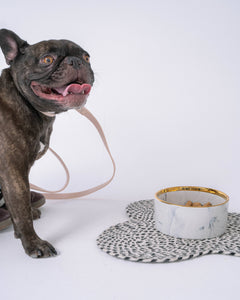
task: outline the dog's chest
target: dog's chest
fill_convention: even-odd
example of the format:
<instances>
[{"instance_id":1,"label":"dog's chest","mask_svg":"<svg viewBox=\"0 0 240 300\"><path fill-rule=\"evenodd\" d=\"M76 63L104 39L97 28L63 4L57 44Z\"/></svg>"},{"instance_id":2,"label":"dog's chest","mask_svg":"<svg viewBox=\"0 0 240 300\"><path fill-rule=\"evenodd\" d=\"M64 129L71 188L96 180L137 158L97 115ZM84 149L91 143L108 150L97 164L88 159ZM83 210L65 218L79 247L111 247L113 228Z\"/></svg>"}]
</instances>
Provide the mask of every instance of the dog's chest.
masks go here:
<instances>
[{"instance_id":1,"label":"dog's chest","mask_svg":"<svg viewBox=\"0 0 240 300\"><path fill-rule=\"evenodd\" d=\"M40 141L39 145L40 147L38 153L39 154L44 151L44 150L46 146Z\"/></svg>"},{"instance_id":2,"label":"dog's chest","mask_svg":"<svg viewBox=\"0 0 240 300\"><path fill-rule=\"evenodd\" d=\"M45 154L49 147L49 142L52 131L52 127L53 121L49 122L51 123L46 123L43 129L41 137L39 141L38 148L38 153L36 159L38 159Z\"/></svg>"},{"instance_id":3,"label":"dog's chest","mask_svg":"<svg viewBox=\"0 0 240 300\"><path fill-rule=\"evenodd\" d=\"M40 140L39 144L39 148L38 153L36 158L37 160L43 156L46 152L48 148L48 145L46 145L42 142Z\"/></svg>"}]
</instances>

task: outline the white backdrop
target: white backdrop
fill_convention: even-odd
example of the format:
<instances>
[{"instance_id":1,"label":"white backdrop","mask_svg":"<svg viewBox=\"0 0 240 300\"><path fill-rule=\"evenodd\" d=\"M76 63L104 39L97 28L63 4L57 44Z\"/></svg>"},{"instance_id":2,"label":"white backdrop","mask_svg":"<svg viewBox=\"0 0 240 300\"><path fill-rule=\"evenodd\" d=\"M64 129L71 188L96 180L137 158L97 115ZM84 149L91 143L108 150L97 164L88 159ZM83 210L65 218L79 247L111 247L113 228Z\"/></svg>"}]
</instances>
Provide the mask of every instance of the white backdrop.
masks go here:
<instances>
[{"instance_id":1,"label":"white backdrop","mask_svg":"<svg viewBox=\"0 0 240 300\"><path fill-rule=\"evenodd\" d=\"M31 44L46 39L69 39L79 44L89 52L96 80L86 107L98 118L104 130L117 166L117 173L113 183L103 190L82 199L65 202L49 201L43 210L43 217L34 225L41 236L52 242L62 253L55 259L34 262L25 256L20 246L12 237L12 228L0 233L1 245L0 254L5 256L3 271L10 276L13 269L33 287L40 289L36 299L44 297L42 287L59 300L69 295L70 299L76 299L77 295L82 295L80 299L130 299L134 294L137 299L144 299L151 293L150 299L159 299L158 294L168 295L169 299L198 299L193 286L187 290L181 289L184 279L193 283L193 277L208 286L203 292L206 299L214 290L218 299L231 298L237 288L240 262L238 258L211 256L183 263L167 265L142 265L117 260L102 253L96 248L95 239L106 228L126 219L123 208L132 201L153 198L155 192L162 188L179 185L199 185L218 189L230 195L230 211L240 211L239 190L239 114L240 24L239 20L240 6L239 1L156 1L152 0L94 1L43 1L36 3L24 0L0 4L0 27L11 29ZM75 112L72 111L58 116L54 126L51 145L64 159L71 171L71 183L67 191L76 191L99 184L111 176L112 169L110 161L96 131L89 122ZM34 165L31 174L31 181L50 189L57 189L64 182L64 173L53 157L49 154ZM22 282L18 282L19 289L10 290L7 275L3 281L7 299L15 299L17 293L26 299ZM5 69L6 65L1 53L0 67ZM169 297L168 292L172 283L176 288ZM53 275L58 283L49 284ZM215 291L209 284L219 286ZM18 271L14 269L17 263Z\"/></svg>"}]
</instances>

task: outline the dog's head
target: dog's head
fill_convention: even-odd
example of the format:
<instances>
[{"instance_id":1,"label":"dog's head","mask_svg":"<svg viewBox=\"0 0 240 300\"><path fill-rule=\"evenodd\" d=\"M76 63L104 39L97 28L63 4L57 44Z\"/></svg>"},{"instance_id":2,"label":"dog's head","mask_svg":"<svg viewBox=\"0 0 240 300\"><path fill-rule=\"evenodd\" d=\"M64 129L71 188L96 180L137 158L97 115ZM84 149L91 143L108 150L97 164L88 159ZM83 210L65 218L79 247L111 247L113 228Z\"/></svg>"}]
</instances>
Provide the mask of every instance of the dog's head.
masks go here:
<instances>
[{"instance_id":1,"label":"dog's head","mask_svg":"<svg viewBox=\"0 0 240 300\"><path fill-rule=\"evenodd\" d=\"M80 108L85 104L94 80L94 75L90 65L90 56L86 51L76 44L67 40L54 40L44 41L31 45L19 38L14 32L4 29L0 30L0 45L4 54L6 61L10 66L11 73L16 86L19 91L32 105L36 109L43 112L51 112L58 113L75 108Z\"/></svg>"}]
</instances>

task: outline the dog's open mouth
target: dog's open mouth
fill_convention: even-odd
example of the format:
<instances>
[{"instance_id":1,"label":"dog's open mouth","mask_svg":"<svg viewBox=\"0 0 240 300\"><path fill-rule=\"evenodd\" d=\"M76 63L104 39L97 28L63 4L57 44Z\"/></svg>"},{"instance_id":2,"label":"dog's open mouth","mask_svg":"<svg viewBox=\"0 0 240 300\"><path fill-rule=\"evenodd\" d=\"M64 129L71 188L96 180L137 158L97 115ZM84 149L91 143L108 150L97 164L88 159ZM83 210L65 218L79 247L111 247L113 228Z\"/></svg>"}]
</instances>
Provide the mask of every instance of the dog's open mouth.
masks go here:
<instances>
[{"instance_id":1,"label":"dog's open mouth","mask_svg":"<svg viewBox=\"0 0 240 300\"><path fill-rule=\"evenodd\" d=\"M62 102L65 104L70 104L70 106L74 106L76 107L80 106L85 102L87 97L89 94L91 89L91 85L90 84L77 82L71 83L67 85L64 85L60 87L50 87L43 85L42 85L37 82L33 81L32 83L31 81L31 87L34 93L39 97L43 99L49 100L53 100Z\"/></svg>"}]
</instances>

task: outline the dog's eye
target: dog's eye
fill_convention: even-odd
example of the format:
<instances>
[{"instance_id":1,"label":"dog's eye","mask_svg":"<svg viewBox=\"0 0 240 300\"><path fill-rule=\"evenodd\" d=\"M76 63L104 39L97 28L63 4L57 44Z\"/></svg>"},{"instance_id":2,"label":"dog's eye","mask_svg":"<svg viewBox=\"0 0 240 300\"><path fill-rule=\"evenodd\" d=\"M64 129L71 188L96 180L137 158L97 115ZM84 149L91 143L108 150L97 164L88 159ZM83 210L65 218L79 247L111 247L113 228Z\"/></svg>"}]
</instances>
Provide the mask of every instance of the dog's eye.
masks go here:
<instances>
[{"instance_id":1,"label":"dog's eye","mask_svg":"<svg viewBox=\"0 0 240 300\"><path fill-rule=\"evenodd\" d=\"M83 59L88 63L90 63L90 59L89 55L85 54L83 54Z\"/></svg>"},{"instance_id":2,"label":"dog's eye","mask_svg":"<svg viewBox=\"0 0 240 300\"><path fill-rule=\"evenodd\" d=\"M49 56L45 56L43 59L43 63L49 65L53 63L54 59L52 56L48 55Z\"/></svg>"}]
</instances>

